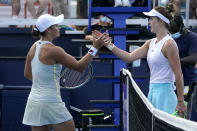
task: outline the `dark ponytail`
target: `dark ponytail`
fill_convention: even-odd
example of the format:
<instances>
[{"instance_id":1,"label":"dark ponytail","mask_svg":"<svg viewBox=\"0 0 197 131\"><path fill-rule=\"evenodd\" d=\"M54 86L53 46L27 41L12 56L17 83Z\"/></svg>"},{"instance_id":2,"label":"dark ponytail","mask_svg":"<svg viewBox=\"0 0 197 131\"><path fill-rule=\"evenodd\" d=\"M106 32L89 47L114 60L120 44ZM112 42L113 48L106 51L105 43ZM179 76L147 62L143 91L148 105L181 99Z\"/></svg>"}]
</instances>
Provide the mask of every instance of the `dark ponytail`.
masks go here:
<instances>
[{"instance_id":1,"label":"dark ponytail","mask_svg":"<svg viewBox=\"0 0 197 131\"><path fill-rule=\"evenodd\" d=\"M32 27L32 31L31 34L33 38L39 38L40 34L40 32L36 26L37 25L33 25Z\"/></svg>"},{"instance_id":2,"label":"dark ponytail","mask_svg":"<svg viewBox=\"0 0 197 131\"><path fill-rule=\"evenodd\" d=\"M39 38L41 36L45 36L46 32L45 34L45 30L44 32L40 32L36 26L37 25L33 25L32 27L32 31L31 34L33 38Z\"/></svg>"},{"instance_id":3,"label":"dark ponytail","mask_svg":"<svg viewBox=\"0 0 197 131\"><path fill-rule=\"evenodd\" d=\"M172 3L168 3L168 7L167 5L166 9L169 13L173 13L175 11L174 6Z\"/></svg>"}]
</instances>

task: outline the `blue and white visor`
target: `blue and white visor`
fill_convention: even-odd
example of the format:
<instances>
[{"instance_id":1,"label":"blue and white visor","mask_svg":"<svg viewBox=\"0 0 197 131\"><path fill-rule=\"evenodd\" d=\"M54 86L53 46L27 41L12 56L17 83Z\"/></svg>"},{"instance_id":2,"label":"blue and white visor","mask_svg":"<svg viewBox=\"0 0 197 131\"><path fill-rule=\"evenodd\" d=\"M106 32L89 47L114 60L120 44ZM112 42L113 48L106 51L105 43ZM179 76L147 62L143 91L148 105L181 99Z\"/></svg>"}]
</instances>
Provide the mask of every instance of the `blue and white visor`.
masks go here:
<instances>
[{"instance_id":1,"label":"blue and white visor","mask_svg":"<svg viewBox=\"0 0 197 131\"><path fill-rule=\"evenodd\" d=\"M152 11L147 12L143 12L144 15L149 16L154 16L158 17L166 23L169 24L170 22L168 18L167 18L163 15L154 9L150 10Z\"/></svg>"}]
</instances>

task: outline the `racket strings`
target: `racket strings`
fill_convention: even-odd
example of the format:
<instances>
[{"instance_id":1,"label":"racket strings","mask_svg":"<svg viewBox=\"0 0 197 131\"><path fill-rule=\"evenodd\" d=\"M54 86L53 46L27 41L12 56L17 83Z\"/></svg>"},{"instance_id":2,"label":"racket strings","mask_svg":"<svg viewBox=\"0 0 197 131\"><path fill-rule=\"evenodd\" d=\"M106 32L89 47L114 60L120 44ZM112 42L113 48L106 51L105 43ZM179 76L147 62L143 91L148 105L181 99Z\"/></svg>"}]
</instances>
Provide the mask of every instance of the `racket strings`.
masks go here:
<instances>
[{"instance_id":1,"label":"racket strings","mask_svg":"<svg viewBox=\"0 0 197 131\"><path fill-rule=\"evenodd\" d=\"M73 76L69 78L76 78L75 81L70 80L70 87L73 87L80 84L80 76L81 78L80 72L75 72L71 75Z\"/></svg>"},{"instance_id":2,"label":"racket strings","mask_svg":"<svg viewBox=\"0 0 197 131\"><path fill-rule=\"evenodd\" d=\"M79 85L83 83L84 79L82 79L83 77L82 78L83 73L74 71L72 71L69 73L70 75L66 77L68 78L67 81L69 83L65 84L69 87L73 87L77 85Z\"/></svg>"},{"instance_id":3,"label":"racket strings","mask_svg":"<svg viewBox=\"0 0 197 131\"><path fill-rule=\"evenodd\" d=\"M62 73L60 81L60 85L63 87L68 88L76 88L83 85L83 84L87 82L92 75L93 71L92 73L92 69L89 65L84 71L80 72L73 70L66 68L68 69L64 69L64 71Z\"/></svg>"}]
</instances>

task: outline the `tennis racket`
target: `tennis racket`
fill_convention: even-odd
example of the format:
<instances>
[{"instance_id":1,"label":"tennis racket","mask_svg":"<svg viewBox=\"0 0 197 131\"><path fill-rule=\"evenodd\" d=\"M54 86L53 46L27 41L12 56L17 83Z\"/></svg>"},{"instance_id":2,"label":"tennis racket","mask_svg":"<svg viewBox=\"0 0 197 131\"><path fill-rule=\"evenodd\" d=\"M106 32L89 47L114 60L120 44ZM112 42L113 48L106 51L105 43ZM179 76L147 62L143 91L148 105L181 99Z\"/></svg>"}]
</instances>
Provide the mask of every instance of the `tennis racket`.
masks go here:
<instances>
[{"instance_id":1,"label":"tennis racket","mask_svg":"<svg viewBox=\"0 0 197 131\"><path fill-rule=\"evenodd\" d=\"M93 74L93 69L91 64L89 64L88 67L85 68L82 72L78 72L78 71L67 68L66 67L62 70L60 80L60 84L61 88L72 89L74 89L79 88L83 86L92 78Z\"/></svg>"},{"instance_id":2,"label":"tennis racket","mask_svg":"<svg viewBox=\"0 0 197 131\"><path fill-rule=\"evenodd\" d=\"M177 110L171 115L178 117L180 117L186 119L186 115L185 115L182 117L180 116Z\"/></svg>"}]
</instances>

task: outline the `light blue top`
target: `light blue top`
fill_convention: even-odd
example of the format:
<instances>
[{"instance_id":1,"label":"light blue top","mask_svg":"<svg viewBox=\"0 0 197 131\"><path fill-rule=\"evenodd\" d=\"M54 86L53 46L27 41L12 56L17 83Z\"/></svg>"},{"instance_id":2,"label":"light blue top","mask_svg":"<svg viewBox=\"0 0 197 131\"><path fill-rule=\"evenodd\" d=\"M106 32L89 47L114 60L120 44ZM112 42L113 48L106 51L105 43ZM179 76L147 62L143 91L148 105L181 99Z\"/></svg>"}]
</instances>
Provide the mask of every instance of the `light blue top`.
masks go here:
<instances>
[{"instance_id":1,"label":"light blue top","mask_svg":"<svg viewBox=\"0 0 197 131\"><path fill-rule=\"evenodd\" d=\"M48 41L40 41L40 40L36 42L36 51L34 57L31 62L32 72L32 76L33 78L32 83L31 93L30 91L29 97L28 99L36 101L55 102L62 102L62 99L60 95L60 87L59 82L60 78L60 74L62 67L62 65L58 63L52 65L48 65L43 63L39 60L39 52L42 45L52 43Z\"/></svg>"}]
</instances>

